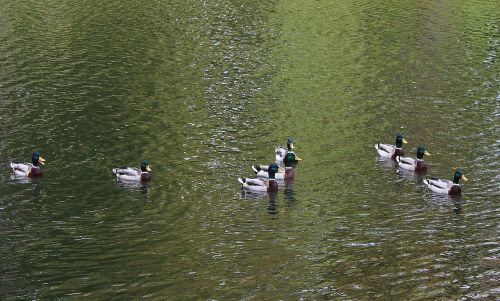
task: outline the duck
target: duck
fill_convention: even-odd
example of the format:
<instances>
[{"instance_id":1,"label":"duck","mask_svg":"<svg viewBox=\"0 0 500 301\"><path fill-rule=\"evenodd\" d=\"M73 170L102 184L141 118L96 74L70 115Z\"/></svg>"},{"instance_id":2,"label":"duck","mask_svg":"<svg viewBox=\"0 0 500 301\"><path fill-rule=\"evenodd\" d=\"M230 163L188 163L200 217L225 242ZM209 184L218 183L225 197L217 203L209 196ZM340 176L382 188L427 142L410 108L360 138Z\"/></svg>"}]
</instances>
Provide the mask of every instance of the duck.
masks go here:
<instances>
[{"instance_id":1,"label":"duck","mask_svg":"<svg viewBox=\"0 0 500 301\"><path fill-rule=\"evenodd\" d=\"M46 160L41 157L40 151L34 151L32 154L32 163L24 162L10 162L10 166L15 176L23 177L38 178L42 177L42 171L39 164L44 165Z\"/></svg>"},{"instance_id":2,"label":"duck","mask_svg":"<svg viewBox=\"0 0 500 301\"><path fill-rule=\"evenodd\" d=\"M142 182L147 182L151 180L151 175L148 173L152 171L150 167L148 160L142 160L140 165L140 169L134 167L130 167L126 166L113 168L112 171L116 176L118 180L124 181L137 182L141 181Z\"/></svg>"},{"instance_id":3,"label":"duck","mask_svg":"<svg viewBox=\"0 0 500 301\"><path fill-rule=\"evenodd\" d=\"M294 152L289 152L284 156L284 161L285 167L279 167L278 171L275 174L275 179L283 181L284 180L289 180L294 178L294 172L293 165L296 160L296 156ZM268 172L270 165L264 165L258 164L252 166L252 168L256 174L257 178L269 178L269 172Z\"/></svg>"},{"instance_id":4,"label":"duck","mask_svg":"<svg viewBox=\"0 0 500 301\"><path fill-rule=\"evenodd\" d=\"M417 158L411 157L397 156L396 159L398 166L402 168L403 169L418 172L422 172L427 171L427 164L424 160L424 155L430 156L430 153L428 153L423 145L420 145L417 149Z\"/></svg>"},{"instance_id":5,"label":"duck","mask_svg":"<svg viewBox=\"0 0 500 301\"><path fill-rule=\"evenodd\" d=\"M469 180L465 177L460 169L456 169L453 177L453 181L447 180L448 179L428 178L424 179L423 181L431 191L442 194L457 195L461 194L461 187L459 183L460 180L467 181Z\"/></svg>"},{"instance_id":6,"label":"duck","mask_svg":"<svg viewBox=\"0 0 500 301\"><path fill-rule=\"evenodd\" d=\"M294 150L293 140L290 136L287 140L287 146L286 148L279 146L275 148L276 163L280 166L284 166L284 162L283 161L285 157L288 152L294 153L293 148ZM293 163L297 164L298 162L303 160L297 156L295 158L295 162Z\"/></svg>"},{"instance_id":7,"label":"duck","mask_svg":"<svg viewBox=\"0 0 500 301\"><path fill-rule=\"evenodd\" d=\"M269 175L269 179L257 178L247 178L243 177L237 179L242 185L242 189L250 191L259 192L274 192L278 190L278 185L275 178L275 175L279 168L278 164L274 162L269 165L268 171Z\"/></svg>"},{"instance_id":8,"label":"duck","mask_svg":"<svg viewBox=\"0 0 500 301\"><path fill-rule=\"evenodd\" d=\"M381 143L375 144L375 148L377 151L378 156L384 158L390 158L394 160L397 156L404 156L404 153L402 148L403 144L407 144L408 142L406 141L401 133L396 134L396 145L386 144Z\"/></svg>"}]
</instances>

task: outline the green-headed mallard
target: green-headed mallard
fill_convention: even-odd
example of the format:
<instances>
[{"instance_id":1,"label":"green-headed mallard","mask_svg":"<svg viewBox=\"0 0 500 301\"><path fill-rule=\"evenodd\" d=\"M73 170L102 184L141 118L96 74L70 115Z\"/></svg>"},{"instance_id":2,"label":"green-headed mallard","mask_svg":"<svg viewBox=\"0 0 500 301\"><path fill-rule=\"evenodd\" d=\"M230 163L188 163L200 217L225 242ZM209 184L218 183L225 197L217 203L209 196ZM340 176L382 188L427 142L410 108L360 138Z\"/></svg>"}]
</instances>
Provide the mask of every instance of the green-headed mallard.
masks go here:
<instances>
[{"instance_id":1,"label":"green-headed mallard","mask_svg":"<svg viewBox=\"0 0 500 301\"><path fill-rule=\"evenodd\" d=\"M275 148L276 162L279 166L284 166L284 162L283 161L287 153L292 152L290 153L294 153L293 148L294 150L293 140L290 136L287 140L287 146L286 148L279 146ZM297 164L298 162L303 160L297 156L296 155L294 163Z\"/></svg>"},{"instance_id":2,"label":"green-headed mallard","mask_svg":"<svg viewBox=\"0 0 500 301\"><path fill-rule=\"evenodd\" d=\"M394 160L397 156L404 156L404 153L402 148L403 144L405 144L408 142L404 139L402 134L398 133L396 137L396 145L379 143L375 144L375 148L377 151L378 156L382 157L383 158L390 158Z\"/></svg>"},{"instance_id":3,"label":"green-headed mallard","mask_svg":"<svg viewBox=\"0 0 500 301\"><path fill-rule=\"evenodd\" d=\"M41 157L40 152L36 151L32 153L32 163L24 162L11 162L10 165L15 176L35 178L38 178L42 176L42 172L39 164L44 165L45 159Z\"/></svg>"},{"instance_id":4,"label":"green-headed mallard","mask_svg":"<svg viewBox=\"0 0 500 301\"><path fill-rule=\"evenodd\" d=\"M294 172L293 165L296 160L296 155L292 152L288 152L284 157L284 163L285 167L283 169L281 166L275 174L275 180L289 180L294 178ZM262 165L258 164L251 167L255 172L257 177L262 178L269 178L269 171L270 165Z\"/></svg>"},{"instance_id":5,"label":"green-headed mallard","mask_svg":"<svg viewBox=\"0 0 500 301\"><path fill-rule=\"evenodd\" d=\"M397 156L396 159L398 166L406 170L411 170L417 172L422 172L427 171L427 164L424 160L424 155L430 155L425 149L423 145L420 145L417 149L417 158L409 157Z\"/></svg>"},{"instance_id":6,"label":"green-headed mallard","mask_svg":"<svg viewBox=\"0 0 500 301\"><path fill-rule=\"evenodd\" d=\"M268 170L269 175L269 179L255 178L238 178L238 180L242 185L242 189L259 192L272 192L278 190L278 185L275 178L275 175L279 168L276 163L270 163Z\"/></svg>"},{"instance_id":7,"label":"green-headed mallard","mask_svg":"<svg viewBox=\"0 0 500 301\"><path fill-rule=\"evenodd\" d=\"M112 171L116 176L118 180L127 181L150 181L152 176L148 173L152 170L151 169L147 160L142 160L141 162L140 169L134 167L130 167L126 166L113 168Z\"/></svg>"},{"instance_id":8,"label":"green-headed mallard","mask_svg":"<svg viewBox=\"0 0 500 301\"><path fill-rule=\"evenodd\" d=\"M461 187L459 183L460 179L465 181L469 180L463 175L461 170L457 169L454 174L453 181L447 180L448 179L428 178L424 179L423 181L428 187L431 191L442 194L457 195L461 193Z\"/></svg>"}]
</instances>

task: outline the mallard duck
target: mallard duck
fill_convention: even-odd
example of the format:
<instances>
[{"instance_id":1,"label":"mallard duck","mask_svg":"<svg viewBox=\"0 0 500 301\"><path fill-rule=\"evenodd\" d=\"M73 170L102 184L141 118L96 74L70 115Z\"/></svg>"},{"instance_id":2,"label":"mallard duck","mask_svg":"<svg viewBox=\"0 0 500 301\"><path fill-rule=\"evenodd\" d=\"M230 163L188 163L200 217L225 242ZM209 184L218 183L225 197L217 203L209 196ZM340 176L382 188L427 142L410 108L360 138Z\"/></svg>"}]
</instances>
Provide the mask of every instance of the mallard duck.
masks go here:
<instances>
[{"instance_id":1,"label":"mallard duck","mask_svg":"<svg viewBox=\"0 0 500 301\"><path fill-rule=\"evenodd\" d=\"M380 157L385 158L389 158L394 159L398 156L404 156L404 153L402 148L403 144L407 144L407 141L404 139L402 134L398 133L396 137L396 145L386 144L381 143L375 144L375 148L377 151L377 153Z\"/></svg>"},{"instance_id":2,"label":"mallard duck","mask_svg":"<svg viewBox=\"0 0 500 301\"><path fill-rule=\"evenodd\" d=\"M45 159L41 157L40 152L36 151L32 153L32 163L24 162L14 162L16 163L11 162L10 165L15 176L37 178L42 176L42 171L39 165L40 164L44 165Z\"/></svg>"},{"instance_id":3,"label":"mallard duck","mask_svg":"<svg viewBox=\"0 0 500 301\"><path fill-rule=\"evenodd\" d=\"M293 140L290 136L287 140L287 146L286 148L279 146L275 148L276 162L279 166L283 166L284 164L283 160L288 152L294 153L293 148L294 150ZM303 160L297 156L296 155L294 163L297 164L298 162Z\"/></svg>"},{"instance_id":4,"label":"mallard duck","mask_svg":"<svg viewBox=\"0 0 500 301\"><path fill-rule=\"evenodd\" d=\"M151 181L151 176L148 172L152 171L147 160L142 160L141 162L140 169L133 167L126 167L128 166L121 167L117 167L112 169L113 173L117 175L116 176L118 180L127 181Z\"/></svg>"},{"instance_id":5,"label":"mallard duck","mask_svg":"<svg viewBox=\"0 0 500 301\"><path fill-rule=\"evenodd\" d=\"M275 180L288 180L294 178L294 172L293 165L296 160L296 156L294 152L289 152L284 156L284 161L285 167L280 167L275 174ZM252 168L256 174L257 177L262 178L269 178L269 174L268 170L271 165L262 165L258 164L252 166Z\"/></svg>"},{"instance_id":6,"label":"mallard duck","mask_svg":"<svg viewBox=\"0 0 500 301\"><path fill-rule=\"evenodd\" d=\"M431 191L442 194L457 195L461 193L461 187L459 183L460 180L468 181L468 179L463 175L461 170L457 169L454 174L453 181L447 180L448 179L428 178L424 179L423 181L428 187Z\"/></svg>"},{"instance_id":7,"label":"mallard duck","mask_svg":"<svg viewBox=\"0 0 500 301\"><path fill-rule=\"evenodd\" d=\"M417 157L415 158L411 157L407 157L397 156L396 159L398 166L406 170L412 170L416 172L420 172L427 171L427 164L424 160L424 155L430 156L430 155L425 149L423 145L420 145L417 149Z\"/></svg>"},{"instance_id":8,"label":"mallard duck","mask_svg":"<svg viewBox=\"0 0 500 301\"><path fill-rule=\"evenodd\" d=\"M269 179L255 178L238 178L238 180L242 185L242 189L259 192L272 192L278 190L278 185L275 178L275 175L279 168L279 166L275 163L270 163L268 170L269 175Z\"/></svg>"}]
</instances>

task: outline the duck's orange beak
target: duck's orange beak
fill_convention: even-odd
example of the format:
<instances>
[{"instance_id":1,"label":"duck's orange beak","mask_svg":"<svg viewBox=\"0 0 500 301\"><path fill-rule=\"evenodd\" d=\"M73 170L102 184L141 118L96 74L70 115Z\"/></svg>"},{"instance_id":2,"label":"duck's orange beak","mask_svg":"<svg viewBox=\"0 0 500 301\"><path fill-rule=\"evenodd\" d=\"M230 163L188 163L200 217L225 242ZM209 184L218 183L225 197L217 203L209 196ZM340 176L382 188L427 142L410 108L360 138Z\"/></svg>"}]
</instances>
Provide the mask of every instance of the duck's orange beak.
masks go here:
<instances>
[{"instance_id":1,"label":"duck's orange beak","mask_svg":"<svg viewBox=\"0 0 500 301\"><path fill-rule=\"evenodd\" d=\"M405 144L409 143L403 138L402 142Z\"/></svg>"},{"instance_id":2,"label":"duck's orange beak","mask_svg":"<svg viewBox=\"0 0 500 301\"><path fill-rule=\"evenodd\" d=\"M146 167L146 170L149 172L153 171L152 170L148 164Z\"/></svg>"},{"instance_id":3,"label":"duck's orange beak","mask_svg":"<svg viewBox=\"0 0 500 301\"><path fill-rule=\"evenodd\" d=\"M432 155L426 151L423 153L428 156Z\"/></svg>"},{"instance_id":4,"label":"duck's orange beak","mask_svg":"<svg viewBox=\"0 0 500 301\"><path fill-rule=\"evenodd\" d=\"M461 177L462 180L467 181L469 180L463 175Z\"/></svg>"},{"instance_id":5,"label":"duck's orange beak","mask_svg":"<svg viewBox=\"0 0 500 301\"><path fill-rule=\"evenodd\" d=\"M42 165L46 164L43 162L47 161L43 158L41 157L40 156L38 160L40 164L41 163Z\"/></svg>"},{"instance_id":6,"label":"duck's orange beak","mask_svg":"<svg viewBox=\"0 0 500 301\"><path fill-rule=\"evenodd\" d=\"M300 157L296 156L295 159L295 160L299 161L303 161L302 160Z\"/></svg>"}]
</instances>

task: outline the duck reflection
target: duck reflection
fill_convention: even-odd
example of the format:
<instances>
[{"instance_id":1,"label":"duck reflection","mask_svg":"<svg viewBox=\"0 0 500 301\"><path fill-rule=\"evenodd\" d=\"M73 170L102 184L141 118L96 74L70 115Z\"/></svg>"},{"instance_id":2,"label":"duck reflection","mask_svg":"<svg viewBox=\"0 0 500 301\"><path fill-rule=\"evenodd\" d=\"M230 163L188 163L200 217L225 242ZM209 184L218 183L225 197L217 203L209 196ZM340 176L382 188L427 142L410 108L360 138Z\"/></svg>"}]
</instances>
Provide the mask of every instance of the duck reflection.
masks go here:
<instances>
[{"instance_id":1,"label":"duck reflection","mask_svg":"<svg viewBox=\"0 0 500 301\"><path fill-rule=\"evenodd\" d=\"M276 200L278 193L277 191L273 191L268 194L269 200L267 208L268 213L272 215L274 220L278 218L278 206L276 202Z\"/></svg>"},{"instance_id":2,"label":"duck reflection","mask_svg":"<svg viewBox=\"0 0 500 301\"><path fill-rule=\"evenodd\" d=\"M388 158L381 157L377 157L376 160L377 164L381 167L385 169L394 168L396 165L394 161L392 159Z\"/></svg>"},{"instance_id":3,"label":"duck reflection","mask_svg":"<svg viewBox=\"0 0 500 301\"><path fill-rule=\"evenodd\" d=\"M428 192L429 199L433 202L449 203L450 201L453 205L453 213L457 214L461 214L462 212L462 205L461 207L462 200L462 196L460 195L450 195L435 193L431 191Z\"/></svg>"},{"instance_id":4,"label":"duck reflection","mask_svg":"<svg viewBox=\"0 0 500 301\"><path fill-rule=\"evenodd\" d=\"M293 179L290 180L285 182L284 185L284 198L287 203L291 203L295 201L295 193L293 189Z\"/></svg>"},{"instance_id":5,"label":"duck reflection","mask_svg":"<svg viewBox=\"0 0 500 301\"><path fill-rule=\"evenodd\" d=\"M138 191L143 195L145 199L149 199L150 195L150 189L151 187L149 182L141 182L131 181L115 180L115 185L123 189L127 189L133 191Z\"/></svg>"},{"instance_id":6,"label":"duck reflection","mask_svg":"<svg viewBox=\"0 0 500 301\"><path fill-rule=\"evenodd\" d=\"M143 188L147 189L150 187L150 183L146 182L125 181L121 180L115 180L115 183L118 187L130 189L136 189Z\"/></svg>"},{"instance_id":7,"label":"duck reflection","mask_svg":"<svg viewBox=\"0 0 500 301\"><path fill-rule=\"evenodd\" d=\"M268 213L272 215L273 219L277 218L278 211L278 207L277 202L278 191L265 192L251 191L250 190L242 189L241 193L241 197L243 198L250 199L255 199L259 200L268 199L267 208Z\"/></svg>"},{"instance_id":8,"label":"duck reflection","mask_svg":"<svg viewBox=\"0 0 500 301\"><path fill-rule=\"evenodd\" d=\"M33 177L35 178L27 177L19 177L17 176L13 173L11 173L10 178L12 183L27 184L40 184L42 178L40 177Z\"/></svg>"},{"instance_id":9,"label":"duck reflection","mask_svg":"<svg viewBox=\"0 0 500 301\"><path fill-rule=\"evenodd\" d=\"M32 186L31 191L32 195L34 198L38 198L42 196L42 192L41 185L38 183L33 183Z\"/></svg>"},{"instance_id":10,"label":"duck reflection","mask_svg":"<svg viewBox=\"0 0 500 301\"><path fill-rule=\"evenodd\" d=\"M398 179L415 180L417 184L422 184L425 177L427 173L426 171L419 171L419 172L407 170L400 168L396 169L396 173L398 177Z\"/></svg>"},{"instance_id":11,"label":"duck reflection","mask_svg":"<svg viewBox=\"0 0 500 301\"><path fill-rule=\"evenodd\" d=\"M11 173L10 179L12 183L19 184L31 184L31 188L30 190L32 194L32 195L35 199L40 197L44 195L42 187L42 182L40 177L33 178L25 177L16 177L16 175L12 174Z\"/></svg>"},{"instance_id":12,"label":"duck reflection","mask_svg":"<svg viewBox=\"0 0 500 301\"><path fill-rule=\"evenodd\" d=\"M461 196L459 195L450 197L452 199L454 207L453 208L453 212L456 214L460 214L462 213L461 200Z\"/></svg>"},{"instance_id":13,"label":"duck reflection","mask_svg":"<svg viewBox=\"0 0 500 301\"><path fill-rule=\"evenodd\" d=\"M277 219L279 211L278 210L279 206L277 202L277 196L282 188L285 202L290 203L295 202L295 193L293 189L294 181L293 177L292 179L281 180L277 180L276 183L278 184L279 190L270 191L271 192L250 190L242 188L241 193L241 198L256 199L268 199L267 208L268 213L273 216L272 219Z\"/></svg>"}]
</instances>

